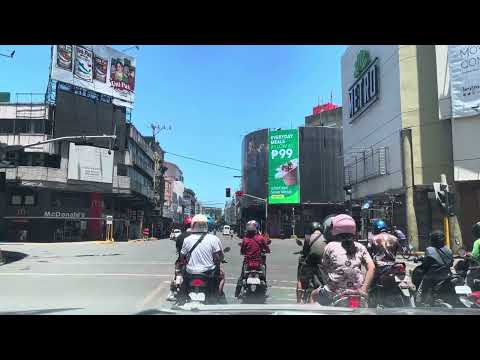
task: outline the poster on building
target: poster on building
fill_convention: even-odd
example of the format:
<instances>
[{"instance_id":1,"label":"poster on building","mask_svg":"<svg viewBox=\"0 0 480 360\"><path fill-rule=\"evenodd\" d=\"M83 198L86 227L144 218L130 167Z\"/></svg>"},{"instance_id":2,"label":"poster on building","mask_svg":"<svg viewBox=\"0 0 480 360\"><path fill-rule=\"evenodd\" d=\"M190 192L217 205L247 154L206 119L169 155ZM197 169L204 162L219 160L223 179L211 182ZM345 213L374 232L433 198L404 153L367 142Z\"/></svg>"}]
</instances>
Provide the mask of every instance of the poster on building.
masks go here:
<instances>
[{"instance_id":1,"label":"poster on building","mask_svg":"<svg viewBox=\"0 0 480 360\"><path fill-rule=\"evenodd\" d=\"M136 61L134 57L129 56L106 45L53 45L52 52L51 79L63 82L107 95L113 97L113 103L117 105L133 108L135 87Z\"/></svg>"},{"instance_id":2,"label":"poster on building","mask_svg":"<svg viewBox=\"0 0 480 360\"><path fill-rule=\"evenodd\" d=\"M455 118L473 116L479 115L480 111L480 45L449 45L448 50L448 55L450 71L450 77L452 109L452 117Z\"/></svg>"},{"instance_id":3,"label":"poster on building","mask_svg":"<svg viewBox=\"0 0 480 360\"><path fill-rule=\"evenodd\" d=\"M70 142L68 170L68 180L74 180L89 181L94 182L109 183L113 183L113 164L114 152L104 148L74 144Z\"/></svg>"},{"instance_id":4,"label":"poster on building","mask_svg":"<svg viewBox=\"0 0 480 360\"><path fill-rule=\"evenodd\" d=\"M298 204L300 201L300 193L299 154L298 129L282 130L269 131L268 138L268 152L269 156L268 165L268 204Z\"/></svg>"}]
</instances>

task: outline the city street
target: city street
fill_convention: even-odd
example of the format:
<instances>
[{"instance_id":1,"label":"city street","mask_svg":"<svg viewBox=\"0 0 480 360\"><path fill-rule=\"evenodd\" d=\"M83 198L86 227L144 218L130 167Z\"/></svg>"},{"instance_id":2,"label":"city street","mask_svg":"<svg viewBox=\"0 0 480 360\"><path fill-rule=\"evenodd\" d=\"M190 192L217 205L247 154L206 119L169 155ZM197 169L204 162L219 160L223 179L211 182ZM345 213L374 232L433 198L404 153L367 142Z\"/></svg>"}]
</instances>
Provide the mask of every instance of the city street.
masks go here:
<instances>
[{"instance_id":1,"label":"city street","mask_svg":"<svg viewBox=\"0 0 480 360\"><path fill-rule=\"evenodd\" d=\"M31 314L133 314L147 309L163 307L171 307L172 303L166 300L172 275L175 256L175 245L168 238L146 242L90 243L61 243L39 244L17 243L0 243L4 256L8 261L17 260L0 266L0 280L3 288L0 297L0 314L18 313ZM298 255L293 255L299 248L293 240L272 240L272 253L267 259L270 294L269 303L295 303L295 281ZM233 250L226 254L226 283L225 290L229 304L238 302L233 296L237 279L240 272L242 259L239 253L238 238L220 236L224 247L230 246Z\"/></svg>"}]
</instances>

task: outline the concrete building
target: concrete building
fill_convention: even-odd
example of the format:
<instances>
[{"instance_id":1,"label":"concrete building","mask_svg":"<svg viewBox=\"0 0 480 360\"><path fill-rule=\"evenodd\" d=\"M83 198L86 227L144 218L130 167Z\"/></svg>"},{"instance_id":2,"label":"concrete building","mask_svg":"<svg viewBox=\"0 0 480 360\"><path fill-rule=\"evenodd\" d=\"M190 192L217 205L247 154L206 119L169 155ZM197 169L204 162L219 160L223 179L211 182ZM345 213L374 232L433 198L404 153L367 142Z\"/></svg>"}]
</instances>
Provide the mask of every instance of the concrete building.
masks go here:
<instances>
[{"instance_id":1,"label":"concrete building","mask_svg":"<svg viewBox=\"0 0 480 360\"><path fill-rule=\"evenodd\" d=\"M184 183L183 173L177 165L173 163L164 161L164 165L167 169L164 176L165 180L165 200L163 213L165 217L171 218L174 224L182 224L183 220L184 207L183 196L185 188Z\"/></svg>"},{"instance_id":2,"label":"concrete building","mask_svg":"<svg viewBox=\"0 0 480 360\"><path fill-rule=\"evenodd\" d=\"M185 188L184 191L183 195L184 209L184 216L189 216L191 217L195 215L195 211L196 201L195 193L191 189Z\"/></svg>"},{"instance_id":3,"label":"concrete building","mask_svg":"<svg viewBox=\"0 0 480 360\"><path fill-rule=\"evenodd\" d=\"M118 137L114 144L104 141L63 141L27 148L24 153L16 152L10 160L15 160L19 166L9 169L0 169L6 175L6 191L0 194L0 232L4 241L74 241L103 239L105 235L105 216L112 215L114 219L114 239L121 240L140 237L142 227L147 225L145 220L153 201L153 167L152 152L134 126L126 124L126 109L112 104L112 99L90 91L57 82L52 94L36 101L0 104L0 141L10 145L27 145L38 141L67 136L113 134L115 130Z\"/></svg>"},{"instance_id":4,"label":"concrete building","mask_svg":"<svg viewBox=\"0 0 480 360\"><path fill-rule=\"evenodd\" d=\"M225 206L224 212L225 216L225 223L231 226L235 226L237 224L236 211L237 207L236 206L235 199L231 199L233 200L227 202Z\"/></svg>"},{"instance_id":5,"label":"concrete building","mask_svg":"<svg viewBox=\"0 0 480 360\"><path fill-rule=\"evenodd\" d=\"M331 103L327 103L314 108L313 114L305 117L305 126L320 126L342 128L342 108L335 105Z\"/></svg>"},{"instance_id":6,"label":"concrete building","mask_svg":"<svg viewBox=\"0 0 480 360\"><path fill-rule=\"evenodd\" d=\"M439 118L436 55L435 46L427 45L354 45L346 50L341 60L342 78L343 135L345 183L352 186L352 199L362 203L369 199L378 207L396 201L400 203L386 214L397 225L407 228L409 239L417 249L424 250L429 232L434 228L442 229L442 215L440 209L432 195L432 182L438 182L442 173L452 180L452 148L450 123Z\"/></svg>"}]
</instances>

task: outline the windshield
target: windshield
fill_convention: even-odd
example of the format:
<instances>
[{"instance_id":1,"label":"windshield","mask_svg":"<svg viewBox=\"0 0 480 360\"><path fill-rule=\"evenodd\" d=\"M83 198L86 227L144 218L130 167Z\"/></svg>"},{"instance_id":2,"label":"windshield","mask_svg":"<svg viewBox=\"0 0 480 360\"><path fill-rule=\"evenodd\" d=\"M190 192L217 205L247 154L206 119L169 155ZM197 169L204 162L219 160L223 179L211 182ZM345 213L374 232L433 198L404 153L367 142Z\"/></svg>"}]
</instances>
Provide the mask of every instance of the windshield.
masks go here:
<instances>
[{"instance_id":1,"label":"windshield","mask_svg":"<svg viewBox=\"0 0 480 360\"><path fill-rule=\"evenodd\" d=\"M0 73L4 92L0 92L0 273L5 289L0 314L113 314L214 312L284 314L375 313L455 313L480 309L480 218L479 186L480 148L477 141L480 68L476 54L478 45L360 45L280 46L64 45L30 46L0 45Z\"/></svg>"}]
</instances>

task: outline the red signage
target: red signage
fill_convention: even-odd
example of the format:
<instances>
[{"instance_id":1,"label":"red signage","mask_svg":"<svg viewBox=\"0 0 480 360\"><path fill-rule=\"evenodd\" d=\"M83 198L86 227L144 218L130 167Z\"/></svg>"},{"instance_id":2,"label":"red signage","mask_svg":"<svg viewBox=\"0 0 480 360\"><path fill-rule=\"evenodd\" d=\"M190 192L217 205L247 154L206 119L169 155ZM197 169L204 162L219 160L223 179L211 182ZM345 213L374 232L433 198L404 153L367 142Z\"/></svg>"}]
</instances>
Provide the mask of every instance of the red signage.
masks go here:
<instances>
[{"instance_id":1,"label":"red signage","mask_svg":"<svg viewBox=\"0 0 480 360\"><path fill-rule=\"evenodd\" d=\"M325 111L328 111L333 110L339 107L339 106L336 105L330 102L322 105L319 105L313 108L313 115L317 115Z\"/></svg>"}]
</instances>

